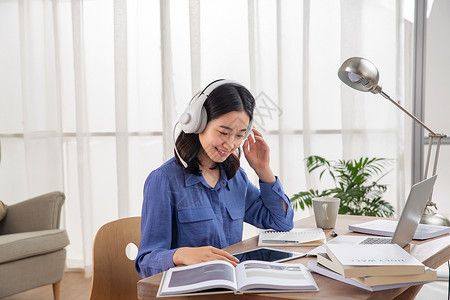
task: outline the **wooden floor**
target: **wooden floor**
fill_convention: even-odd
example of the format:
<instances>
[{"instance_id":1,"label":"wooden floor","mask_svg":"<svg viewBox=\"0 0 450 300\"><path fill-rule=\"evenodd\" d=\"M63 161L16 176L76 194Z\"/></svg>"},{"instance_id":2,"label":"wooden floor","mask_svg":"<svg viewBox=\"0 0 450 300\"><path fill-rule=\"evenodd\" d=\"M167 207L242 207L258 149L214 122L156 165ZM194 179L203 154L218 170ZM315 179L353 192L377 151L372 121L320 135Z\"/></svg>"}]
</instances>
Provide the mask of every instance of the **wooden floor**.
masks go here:
<instances>
[{"instance_id":1,"label":"wooden floor","mask_svg":"<svg viewBox=\"0 0 450 300\"><path fill-rule=\"evenodd\" d=\"M88 300L89 298L91 282L91 277L85 277L84 273L80 272L65 272L63 278L61 285L60 298L62 300ZM21 293L4 298L1 300L53 300L53 293L52 284L47 286L37 288Z\"/></svg>"}]
</instances>

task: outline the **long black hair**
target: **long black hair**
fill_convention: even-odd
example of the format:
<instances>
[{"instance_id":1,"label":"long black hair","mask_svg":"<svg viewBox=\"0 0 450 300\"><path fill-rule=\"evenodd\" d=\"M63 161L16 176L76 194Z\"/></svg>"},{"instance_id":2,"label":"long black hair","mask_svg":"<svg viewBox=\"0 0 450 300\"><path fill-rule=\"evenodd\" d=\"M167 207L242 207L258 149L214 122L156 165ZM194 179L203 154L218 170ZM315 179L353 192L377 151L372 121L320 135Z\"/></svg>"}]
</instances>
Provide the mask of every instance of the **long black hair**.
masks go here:
<instances>
[{"instance_id":1,"label":"long black hair","mask_svg":"<svg viewBox=\"0 0 450 300\"><path fill-rule=\"evenodd\" d=\"M248 90L242 85L235 83L225 83L215 88L209 95L203 106L204 106L207 113L207 122L233 111L244 111L248 114L250 122L253 118L253 112L255 104L254 98ZM175 143L177 149L180 156L187 164L186 172L197 175L201 174L199 166L200 162L197 156L202 148L198 133L186 133L182 131L179 135ZM239 168L241 152L239 148L237 156L232 152L225 161L219 164L225 171L228 179L232 178L236 173ZM175 153L176 160L181 166L182 164L177 154Z\"/></svg>"}]
</instances>

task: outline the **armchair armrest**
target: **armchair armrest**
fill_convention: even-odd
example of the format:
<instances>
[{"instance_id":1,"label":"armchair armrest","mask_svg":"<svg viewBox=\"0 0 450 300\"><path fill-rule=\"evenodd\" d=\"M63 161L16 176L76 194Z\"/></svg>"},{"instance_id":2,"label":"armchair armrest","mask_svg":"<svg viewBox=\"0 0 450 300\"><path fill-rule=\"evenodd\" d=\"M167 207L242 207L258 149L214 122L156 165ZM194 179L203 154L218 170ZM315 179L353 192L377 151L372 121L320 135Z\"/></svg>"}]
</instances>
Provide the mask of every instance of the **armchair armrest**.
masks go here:
<instances>
[{"instance_id":1,"label":"armchair armrest","mask_svg":"<svg viewBox=\"0 0 450 300\"><path fill-rule=\"evenodd\" d=\"M65 197L64 193L57 191L45 194L15 204L8 207L8 211L6 217L0 223L0 235L23 232L53 229L58 229L60 224L61 207L64 203Z\"/></svg>"}]
</instances>

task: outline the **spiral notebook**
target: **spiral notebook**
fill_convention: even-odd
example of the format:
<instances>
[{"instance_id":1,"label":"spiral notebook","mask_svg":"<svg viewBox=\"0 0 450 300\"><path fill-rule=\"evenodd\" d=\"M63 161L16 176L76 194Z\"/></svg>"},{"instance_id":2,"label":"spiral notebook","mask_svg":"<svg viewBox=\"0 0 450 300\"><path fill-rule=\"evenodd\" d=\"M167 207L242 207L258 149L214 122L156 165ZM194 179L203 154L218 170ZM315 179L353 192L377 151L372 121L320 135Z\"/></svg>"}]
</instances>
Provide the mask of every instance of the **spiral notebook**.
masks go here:
<instances>
[{"instance_id":1,"label":"spiral notebook","mask_svg":"<svg viewBox=\"0 0 450 300\"><path fill-rule=\"evenodd\" d=\"M258 246L318 246L324 244L326 241L326 237L323 229L319 228L295 228L290 231L282 232L284 231L265 230L261 230L259 233Z\"/></svg>"}]
</instances>

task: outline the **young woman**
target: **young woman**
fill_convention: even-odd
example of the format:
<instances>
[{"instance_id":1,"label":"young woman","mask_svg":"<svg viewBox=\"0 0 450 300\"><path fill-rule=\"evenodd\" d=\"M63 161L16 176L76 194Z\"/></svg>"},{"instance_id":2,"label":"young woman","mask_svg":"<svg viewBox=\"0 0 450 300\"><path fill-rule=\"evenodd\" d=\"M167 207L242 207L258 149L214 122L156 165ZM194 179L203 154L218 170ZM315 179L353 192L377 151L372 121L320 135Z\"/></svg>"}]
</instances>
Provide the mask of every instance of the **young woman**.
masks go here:
<instances>
[{"instance_id":1,"label":"young woman","mask_svg":"<svg viewBox=\"0 0 450 300\"><path fill-rule=\"evenodd\" d=\"M250 92L243 86L233 82L224 81L211 83L216 86L206 97L203 106L206 112L206 127L198 133L186 133L182 131L175 143L175 156L149 175L144 186L141 228L141 240L136 261L136 269L143 278L166 270L177 265L188 265L213 260L224 260L236 265L239 260L220 248L242 241L243 221L260 228L287 231L293 228L293 212L289 199L284 193L280 181L273 173L269 164L269 148L261 133L250 125L252 120L255 101ZM259 189L250 182L239 161L242 143L245 157L259 178ZM254 133L243 141L249 131Z\"/></svg>"}]
</instances>

